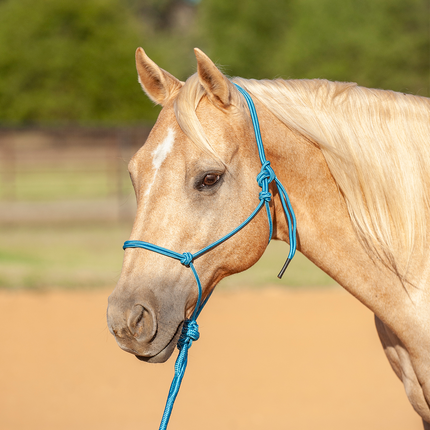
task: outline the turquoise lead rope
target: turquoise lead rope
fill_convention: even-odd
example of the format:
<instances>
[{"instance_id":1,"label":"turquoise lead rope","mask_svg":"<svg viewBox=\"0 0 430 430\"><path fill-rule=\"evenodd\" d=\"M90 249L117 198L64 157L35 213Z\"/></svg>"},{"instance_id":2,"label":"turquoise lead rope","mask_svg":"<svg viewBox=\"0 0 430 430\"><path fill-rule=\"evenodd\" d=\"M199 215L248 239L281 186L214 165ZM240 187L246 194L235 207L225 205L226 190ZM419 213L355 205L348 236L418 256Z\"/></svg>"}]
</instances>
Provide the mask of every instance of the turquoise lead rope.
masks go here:
<instances>
[{"instance_id":1,"label":"turquoise lead rope","mask_svg":"<svg viewBox=\"0 0 430 430\"><path fill-rule=\"evenodd\" d=\"M193 313L190 319L184 321L180 337L177 345L179 353L175 363L175 374L169 392L159 430L166 430L176 397L179 391L188 361L188 351L194 341L199 339L199 334L197 320L210 295L202 302L202 285L192 261L224 242L237 233L249 223L265 205L269 226L269 243L273 233L273 224L269 204L271 197L269 190L269 184L275 180L284 212L288 221L290 248L288 258L277 277L281 278L296 251L296 218L286 191L278 179L266 158L260 131L258 118L252 99L244 89L235 84L237 88L244 97L248 106L254 129L260 159L262 166L261 170L257 177L257 182L262 190L259 194L260 202L250 216L231 232L194 254L187 252L182 254L150 243L136 240L126 241L123 248L141 248L158 253L177 260L186 267L191 269L195 278L198 289L198 299Z\"/></svg>"}]
</instances>

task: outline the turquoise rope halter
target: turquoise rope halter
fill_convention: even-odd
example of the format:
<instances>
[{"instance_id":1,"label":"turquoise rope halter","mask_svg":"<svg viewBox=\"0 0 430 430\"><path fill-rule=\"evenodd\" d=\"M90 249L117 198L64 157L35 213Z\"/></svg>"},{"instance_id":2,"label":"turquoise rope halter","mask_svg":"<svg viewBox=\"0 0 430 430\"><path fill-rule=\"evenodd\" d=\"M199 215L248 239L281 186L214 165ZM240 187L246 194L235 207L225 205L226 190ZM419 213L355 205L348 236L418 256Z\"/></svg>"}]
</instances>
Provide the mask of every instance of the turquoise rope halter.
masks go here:
<instances>
[{"instance_id":1,"label":"turquoise rope halter","mask_svg":"<svg viewBox=\"0 0 430 430\"><path fill-rule=\"evenodd\" d=\"M202 302L202 289L199 277L193 264L194 260L229 239L247 225L265 205L266 209L270 231L269 236L269 243L272 237L273 225L269 203L271 199L269 188L270 182L275 181L279 194L283 209L287 219L289 232L290 249L288 257L278 276L280 279L296 251L296 222L295 215L286 191L270 166L270 162L266 160L257 114L252 99L244 89L235 84L237 88L244 97L248 106L254 129L260 159L262 166L261 170L257 177L257 183L263 189L259 194L260 202L250 216L231 232L209 245L194 254L187 252L182 254L150 243L136 240L126 241L123 248L141 248L158 253L177 260L182 264L192 270L198 287L198 299L193 313L190 319L184 321L181 334L177 345L179 352L175 365L175 374L169 392L159 430L166 430L169 421L174 403L180 387L188 361L188 350L194 341L198 340L199 336L198 325L196 321L200 313L208 300L210 295Z\"/></svg>"}]
</instances>

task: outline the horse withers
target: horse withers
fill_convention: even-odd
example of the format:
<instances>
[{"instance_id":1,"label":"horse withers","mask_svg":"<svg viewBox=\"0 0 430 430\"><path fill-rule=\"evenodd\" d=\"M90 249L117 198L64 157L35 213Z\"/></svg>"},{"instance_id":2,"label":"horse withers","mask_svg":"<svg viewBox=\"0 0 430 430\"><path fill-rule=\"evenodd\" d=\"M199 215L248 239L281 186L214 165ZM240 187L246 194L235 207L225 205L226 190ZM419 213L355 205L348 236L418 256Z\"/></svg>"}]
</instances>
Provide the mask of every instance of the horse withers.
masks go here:
<instances>
[{"instance_id":1,"label":"horse withers","mask_svg":"<svg viewBox=\"0 0 430 430\"><path fill-rule=\"evenodd\" d=\"M147 142L130 161L129 169L138 205L130 240L145 241L179 253L198 251L235 229L258 206L260 189L255 179L261 168L252 125L244 98L233 83L238 84L250 94L256 106L267 158L288 193L297 218L297 248L312 261L374 312L378 333L391 366L403 383L410 402L423 419L425 428L430 429L430 269L427 247L428 235L430 140L430 99L361 87L355 84L313 80L291 80L259 81L225 77L204 53L196 49L198 72L183 83L159 67L139 48L136 53L139 81L146 94L163 108ZM173 259L147 249L125 249L122 273L116 288L109 298L108 325L121 348L147 362L163 362L170 357L179 339L184 321L192 315L197 302L197 292L193 273ZM262 255L268 244L269 228L265 211L260 211L250 223L234 236L193 262L200 277L204 301L222 278L250 268ZM272 182L270 208L273 221L273 238L289 242L289 231L278 193Z\"/></svg>"}]
</instances>

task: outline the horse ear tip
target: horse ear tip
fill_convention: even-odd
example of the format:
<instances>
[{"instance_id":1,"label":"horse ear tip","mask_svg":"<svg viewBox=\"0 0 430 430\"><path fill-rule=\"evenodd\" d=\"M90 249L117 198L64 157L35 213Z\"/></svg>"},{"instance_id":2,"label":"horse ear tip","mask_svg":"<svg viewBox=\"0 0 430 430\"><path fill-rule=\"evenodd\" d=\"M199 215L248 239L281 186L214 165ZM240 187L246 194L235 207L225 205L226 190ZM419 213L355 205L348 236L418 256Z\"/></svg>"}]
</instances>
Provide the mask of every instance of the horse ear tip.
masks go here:
<instances>
[{"instance_id":1,"label":"horse ear tip","mask_svg":"<svg viewBox=\"0 0 430 430\"><path fill-rule=\"evenodd\" d=\"M139 58L146 57L146 54L142 47L138 47L136 50L135 54L136 58Z\"/></svg>"},{"instance_id":2,"label":"horse ear tip","mask_svg":"<svg viewBox=\"0 0 430 430\"><path fill-rule=\"evenodd\" d=\"M201 59L201 60L203 59L210 60L208 56L200 49L196 47L194 50L195 55L198 60Z\"/></svg>"}]
</instances>

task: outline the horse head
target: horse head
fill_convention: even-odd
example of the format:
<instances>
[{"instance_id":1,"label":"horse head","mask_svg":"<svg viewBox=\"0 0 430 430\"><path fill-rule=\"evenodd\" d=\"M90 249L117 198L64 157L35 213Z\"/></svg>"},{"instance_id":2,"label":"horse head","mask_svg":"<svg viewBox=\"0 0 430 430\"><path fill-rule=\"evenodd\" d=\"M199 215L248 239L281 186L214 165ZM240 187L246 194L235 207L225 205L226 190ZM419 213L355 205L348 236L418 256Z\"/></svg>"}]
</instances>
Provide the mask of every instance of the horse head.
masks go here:
<instances>
[{"instance_id":1,"label":"horse head","mask_svg":"<svg viewBox=\"0 0 430 430\"><path fill-rule=\"evenodd\" d=\"M149 242L179 253L198 251L231 231L247 218L259 203L259 188L256 177L261 168L251 122L243 107L244 101L235 87L202 51L195 49L198 72L183 83L159 67L140 48L135 52L139 82L149 98L163 107L157 121L146 142L130 161L129 170L137 200L137 212L130 239ZM162 362L168 359L178 341L183 323L193 312L196 305L198 292L193 273L177 261L145 249L126 249L121 276L115 289L109 298L108 324L120 347L145 361ZM209 295L219 281L228 275L248 269L261 257L268 243L269 227L265 211L261 211L241 232L194 262L202 284L203 299Z\"/></svg>"},{"instance_id":2,"label":"horse head","mask_svg":"<svg viewBox=\"0 0 430 430\"><path fill-rule=\"evenodd\" d=\"M428 149L430 101L424 98L322 80L291 80L259 81L234 78L237 87L222 74L205 54L196 49L198 72L183 83L160 68L139 48L136 55L139 80L147 96L164 107L146 143L131 160L129 168L138 203L137 213L130 239L146 246L126 249L121 277L109 300L108 325L121 348L148 362L163 362L170 356L181 335L183 327L189 328L200 306L200 293L206 298L222 278L248 268L258 260L267 246L270 230L261 202L271 198L266 207L273 224L273 237L290 243L294 250L295 233L285 208L285 191L279 184L284 181L297 216L300 251L374 312L379 335L392 367L403 382L410 402L430 429L430 382L429 250L430 153ZM279 178L259 193L265 162L256 147L257 138L245 102L248 90L255 101L267 154ZM257 215L228 241L219 241L250 218L251 212ZM160 246L174 254L173 259L160 253ZM192 325L189 340L198 337ZM211 252L203 252L209 245Z\"/></svg>"}]
</instances>

